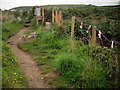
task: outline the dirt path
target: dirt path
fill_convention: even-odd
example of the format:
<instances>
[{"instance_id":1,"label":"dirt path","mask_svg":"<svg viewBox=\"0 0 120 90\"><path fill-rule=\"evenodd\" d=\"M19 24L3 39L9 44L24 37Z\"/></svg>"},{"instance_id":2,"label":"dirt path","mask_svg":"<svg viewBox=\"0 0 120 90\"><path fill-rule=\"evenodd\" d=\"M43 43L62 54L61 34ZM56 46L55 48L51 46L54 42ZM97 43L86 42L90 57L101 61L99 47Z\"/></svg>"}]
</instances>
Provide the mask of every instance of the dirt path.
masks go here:
<instances>
[{"instance_id":1,"label":"dirt path","mask_svg":"<svg viewBox=\"0 0 120 90\"><path fill-rule=\"evenodd\" d=\"M12 45L9 44L9 46L11 49L13 53L17 59L19 64L24 72L28 85L28 88L49 88L50 86L45 83L44 83L43 79L43 75L39 72L42 72L39 70L37 65L36 65L34 60L30 55L19 48L18 48L17 44L21 42L22 42L22 41L21 37L25 34L23 33L29 30L28 28L23 28L25 29L20 30L18 33L11 37L8 41L12 42Z\"/></svg>"}]
</instances>

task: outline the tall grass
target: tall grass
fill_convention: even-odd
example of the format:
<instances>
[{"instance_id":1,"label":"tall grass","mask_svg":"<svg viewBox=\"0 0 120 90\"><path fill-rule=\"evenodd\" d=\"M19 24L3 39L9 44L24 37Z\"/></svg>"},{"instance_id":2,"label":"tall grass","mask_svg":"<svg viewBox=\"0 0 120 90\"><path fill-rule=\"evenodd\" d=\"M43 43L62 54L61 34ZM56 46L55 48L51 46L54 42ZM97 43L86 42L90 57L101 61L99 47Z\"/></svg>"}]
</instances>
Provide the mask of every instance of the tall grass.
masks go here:
<instances>
[{"instance_id":1,"label":"tall grass","mask_svg":"<svg viewBox=\"0 0 120 90\"><path fill-rule=\"evenodd\" d=\"M21 29L23 28L23 23L22 22L18 22L12 21L13 22L9 21L5 21L7 22L3 22L2 31L2 40L5 40L16 33Z\"/></svg>"}]
</instances>

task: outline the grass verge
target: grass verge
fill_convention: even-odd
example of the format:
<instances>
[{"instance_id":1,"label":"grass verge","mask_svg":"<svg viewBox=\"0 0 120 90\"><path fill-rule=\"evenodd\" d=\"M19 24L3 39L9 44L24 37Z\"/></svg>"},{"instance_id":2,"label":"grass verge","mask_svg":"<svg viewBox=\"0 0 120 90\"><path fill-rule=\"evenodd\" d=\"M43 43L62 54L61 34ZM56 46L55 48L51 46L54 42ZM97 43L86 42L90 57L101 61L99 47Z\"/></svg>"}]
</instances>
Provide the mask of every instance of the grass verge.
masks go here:
<instances>
[{"instance_id":1,"label":"grass verge","mask_svg":"<svg viewBox=\"0 0 120 90\"><path fill-rule=\"evenodd\" d=\"M9 22L5 21L7 22L3 22L2 35L3 35L2 38L2 42L1 40L2 44L1 46L2 48L2 87L5 88L27 88L27 86L25 78L23 73L21 69L18 64L16 59L7 45L5 41L11 36L18 32L19 30L23 28L23 24L21 22L17 22L13 21L12 22L8 21Z\"/></svg>"},{"instance_id":2,"label":"grass verge","mask_svg":"<svg viewBox=\"0 0 120 90\"><path fill-rule=\"evenodd\" d=\"M13 55L9 48L9 46L8 48L5 42L3 42L2 45L2 87L5 88L26 88L27 86L24 75L23 76L23 72L22 72L20 67L19 67L16 59Z\"/></svg>"},{"instance_id":3,"label":"grass verge","mask_svg":"<svg viewBox=\"0 0 120 90\"><path fill-rule=\"evenodd\" d=\"M18 32L19 30L23 28L23 23L21 22L9 21L5 21L7 22L3 22L2 31L2 40L6 40L7 39L11 36Z\"/></svg>"}]
</instances>

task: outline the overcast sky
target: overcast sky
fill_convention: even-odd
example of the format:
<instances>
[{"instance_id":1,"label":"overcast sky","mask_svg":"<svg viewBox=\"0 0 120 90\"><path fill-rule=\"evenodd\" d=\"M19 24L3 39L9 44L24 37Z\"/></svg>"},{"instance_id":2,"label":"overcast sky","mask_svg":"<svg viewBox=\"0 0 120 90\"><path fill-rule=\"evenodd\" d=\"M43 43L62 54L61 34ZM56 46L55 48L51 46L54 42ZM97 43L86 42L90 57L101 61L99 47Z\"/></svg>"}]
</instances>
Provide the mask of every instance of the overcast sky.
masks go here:
<instances>
[{"instance_id":1,"label":"overcast sky","mask_svg":"<svg viewBox=\"0 0 120 90\"><path fill-rule=\"evenodd\" d=\"M0 5L1 3L0 8L4 10L5 9L9 9L14 7L23 6L31 6L42 5L46 5L61 4L91 4L99 6L108 5L118 5L118 3L120 0L0 0Z\"/></svg>"}]
</instances>

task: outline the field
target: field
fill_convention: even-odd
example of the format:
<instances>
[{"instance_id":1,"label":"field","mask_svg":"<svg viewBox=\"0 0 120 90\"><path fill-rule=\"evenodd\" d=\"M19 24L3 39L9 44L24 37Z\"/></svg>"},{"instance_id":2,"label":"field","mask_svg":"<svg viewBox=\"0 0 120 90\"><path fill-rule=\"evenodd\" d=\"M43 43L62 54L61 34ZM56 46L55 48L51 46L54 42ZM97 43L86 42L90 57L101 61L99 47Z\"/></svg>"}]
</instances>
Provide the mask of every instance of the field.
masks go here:
<instances>
[{"instance_id":1,"label":"field","mask_svg":"<svg viewBox=\"0 0 120 90\"><path fill-rule=\"evenodd\" d=\"M45 22L50 22L51 24L50 28L48 30L40 21L39 25L35 25L35 17L31 15L34 13L30 10L30 16L26 14L24 14L23 18L26 19L33 21L31 22L30 31L26 32L25 35L29 35L34 32L37 34L37 38L31 39L25 42L19 43L18 46L21 49L29 53L35 60L41 71L40 73L44 75L49 73L52 72L56 73L59 76L53 78L49 77L45 77L44 80L45 82L49 82L52 88L119 88L120 86L120 62L119 58L120 52L120 30L119 32L120 26L120 10L119 12L120 7L119 6L103 7L98 7L90 5L87 6L83 5L82 6L76 5L69 5L65 6L60 5L56 6L45 6ZM17 70L14 68L17 62L13 55L12 55L10 51L8 53L6 49L10 49L6 46L5 40L6 40L11 36L16 33L23 27L23 23L22 22L18 22L16 23L15 21L11 22L7 21L8 22L3 22L3 35L2 40L3 38L3 55L5 54L5 57L3 56L3 86L6 87L16 87L21 88L21 87L25 88L27 87L24 75L23 75L21 70L19 66ZM97 30L96 37L96 46L89 45L89 34L85 32L88 29L89 25L96 26ZM56 22L52 22L52 11L54 8L54 11L59 10L61 9L63 22L62 23L60 28ZM71 21L72 16L75 16L74 38L71 39L71 27L72 19ZM102 35L101 38L98 37L98 31L102 31ZM114 41L114 46L115 47L111 48L111 42ZM80 23L83 22L83 28L80 28ZM19 12L16 12L15 15L19 16ZM11 83L12 82L16 83L15 86ZM90 34L92 33L92 30L89 30ZM8 78L5 78L7 74ZM9 77L11 78L13 79L9 79ZM10 80L10 82L6 81ZM13 67L10 69L8 68Z\"/></svg>"}]
</instances>

